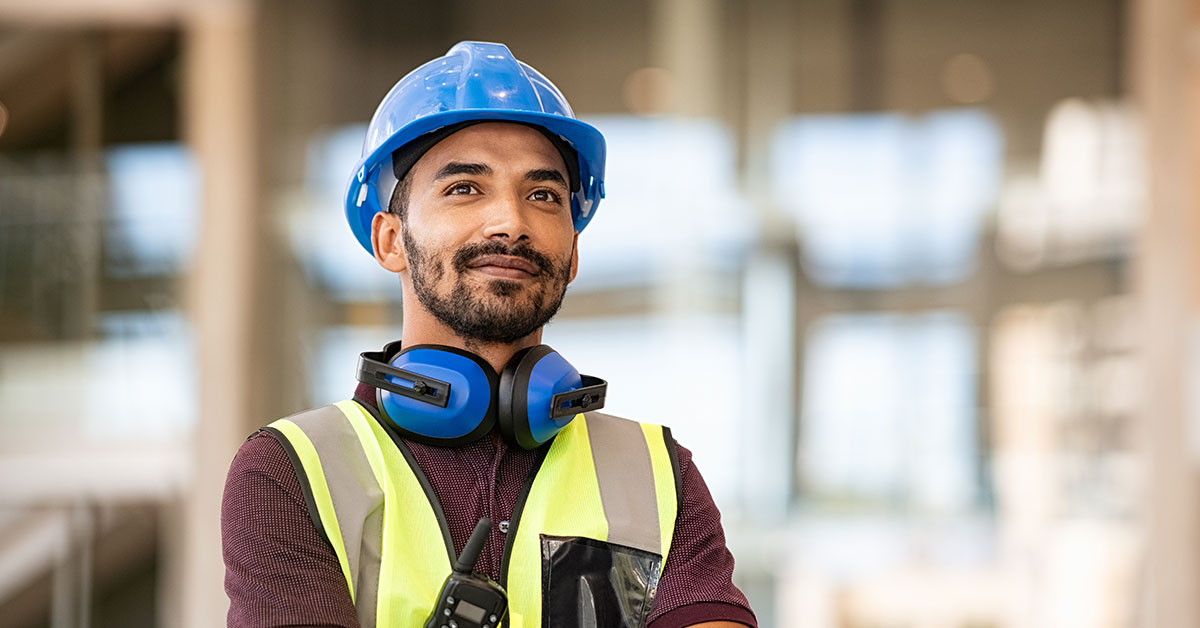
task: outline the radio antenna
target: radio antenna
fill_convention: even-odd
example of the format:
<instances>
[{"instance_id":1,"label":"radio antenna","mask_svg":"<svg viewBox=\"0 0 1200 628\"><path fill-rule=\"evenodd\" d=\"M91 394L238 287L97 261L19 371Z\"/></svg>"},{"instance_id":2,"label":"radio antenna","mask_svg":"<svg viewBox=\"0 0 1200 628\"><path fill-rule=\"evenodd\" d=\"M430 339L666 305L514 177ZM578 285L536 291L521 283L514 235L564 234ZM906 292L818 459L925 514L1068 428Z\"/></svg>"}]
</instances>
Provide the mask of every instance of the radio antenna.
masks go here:
<instances>
[{"instance_id":1,"label":"radio antenna","mask_svg":"<svg viewBox=\"0 0 1200 628\"><path fill-rule=\"evenodd\" d=\"M488 517L483 517L478 522L465 545L454 566L454 571L465 574L472 574L480 553L490 532L491 522Z\"/></svg>"}]
</instances>

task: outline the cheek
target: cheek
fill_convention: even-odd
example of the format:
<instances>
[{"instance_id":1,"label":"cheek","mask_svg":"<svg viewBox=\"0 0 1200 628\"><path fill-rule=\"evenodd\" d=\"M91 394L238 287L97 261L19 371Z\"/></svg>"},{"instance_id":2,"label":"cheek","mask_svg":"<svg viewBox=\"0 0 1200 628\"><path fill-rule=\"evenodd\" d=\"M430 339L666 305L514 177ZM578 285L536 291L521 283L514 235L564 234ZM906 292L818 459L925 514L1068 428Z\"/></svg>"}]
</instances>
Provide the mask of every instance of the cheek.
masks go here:
<instances>
[{"instance_id":1,"label":"cheek","mask_svg":"<svg viewBox=\"0 0 1200 628\"><path fill-rule=\"evenodd\" d=\"M435 257L442 252L448 249L453 249L457 240L453 222L444 213L440 215L436 212L424 207L419 209L411 206L408 221L409 235L426 255Z\"/></svg>"},{"instance_id":2,"label":"cheek","mask_svg":"<svg viewBox=\"0 0 1200 628\"><path fill-rule=\"evenodd\" d=\"M410 268L427 280L436 281L442 279L453 255L453 251L447 252L444 246L433 238L423 237L429 235L424 233L420 240L406 232L405 239L407 256L410 264Z\"/></svg>"},{"instance_id":3,"label":"cheek","mask_svg":"<svg viewBox=\"0 0 1200 628\"><path fill-rule=\"evenodd\" d=\"M575 231L572 216L568 214L564 217L560 215L548 220L542 225L541 234L541 242L546 243L547 252L560 258L565 255L569 257L573 247Z\"/></svg>"}]
</instances>

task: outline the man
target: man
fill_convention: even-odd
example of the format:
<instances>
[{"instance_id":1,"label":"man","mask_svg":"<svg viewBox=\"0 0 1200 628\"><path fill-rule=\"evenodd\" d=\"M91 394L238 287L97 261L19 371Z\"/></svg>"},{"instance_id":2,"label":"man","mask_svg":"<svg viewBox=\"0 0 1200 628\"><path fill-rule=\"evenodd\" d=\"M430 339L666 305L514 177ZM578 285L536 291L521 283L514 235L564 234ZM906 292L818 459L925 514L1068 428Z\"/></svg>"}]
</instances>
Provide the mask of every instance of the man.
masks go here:
<instances>
[{"instance_id":1,"label":"man","mask_svg":"<svg viewBox=\"0 0 1200 628\"><path fill-rule=\"evenodd\" d=\"M604 381L580 375L558 354L541 344L542 328L557 310L579 264L576 238L592 217L603 192L605 143L597 130L576 120L559 90L499 44L464 42L403 78L383 100L370 125L363 156L347 191L347 216L359 241L384 269L399 275L404 302L402 341L362 356L354 399L279 420L247 440L230 467L222 518L230 626L423 627L433 614L434 625L508 627L757 625L744 596L732 583L733 557L727 552L718 512L689 452L671 439L668 429L585 411L603 403ZM468 536L482 543L478 559L456 576L483 597L469 598L447 579L456 561L471 563ZM507 611L485 609L490 591L506 590Z\"/></svg>"}]
</instances>

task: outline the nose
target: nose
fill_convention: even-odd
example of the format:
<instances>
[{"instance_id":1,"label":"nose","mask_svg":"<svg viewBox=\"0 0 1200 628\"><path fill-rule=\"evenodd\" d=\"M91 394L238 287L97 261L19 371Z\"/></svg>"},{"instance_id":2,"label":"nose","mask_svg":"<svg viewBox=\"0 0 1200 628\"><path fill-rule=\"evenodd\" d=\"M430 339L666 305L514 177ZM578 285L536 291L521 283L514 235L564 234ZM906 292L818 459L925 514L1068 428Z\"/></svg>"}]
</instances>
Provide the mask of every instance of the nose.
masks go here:
<instances>
[{"instance_id":1,"label":"nose","mask_svg":"<svg viewBox=\"0 0 1200 628\"><path fill-rule=\"evenodd\" d=\"M489 204L484 229L484 236L490 239L495 238L506 239L513 242L529 239L529 228L523 208L522 199L516 191L496 196L494 202Z\"/></svg>"}]
</instances>

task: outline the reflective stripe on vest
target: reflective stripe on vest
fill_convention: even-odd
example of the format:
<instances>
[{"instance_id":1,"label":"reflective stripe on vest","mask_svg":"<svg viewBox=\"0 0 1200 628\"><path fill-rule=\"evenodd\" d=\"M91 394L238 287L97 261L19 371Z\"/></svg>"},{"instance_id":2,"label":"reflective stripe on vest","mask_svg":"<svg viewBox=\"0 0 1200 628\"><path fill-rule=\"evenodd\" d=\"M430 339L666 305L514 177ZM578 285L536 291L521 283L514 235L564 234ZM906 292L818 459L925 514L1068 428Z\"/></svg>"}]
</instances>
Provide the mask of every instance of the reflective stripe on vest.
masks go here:
<instances>
[{"instance_id":1,"label":"reflective stripe on vest","mask_svg":"<svg viewBox=\"0 0 1200 628\"><path fill-rule=\"evenodd\" d=\"M314 523L334 547L363 628L422 625L432 609L454 558L447 523L435 495L402 442L394 441L363 407L350 400L275 421L268 427L286 448L297 470ZM577 415L555 438L514 510L501 567L501 580L509 595L509 627L541 628L542 535L591 538L661 555L660 574L670 547L678 505L677 463L674 458L674 443L667 428L594 413Z\"/></svg>"},{"instance_id":2,"label":"reflective stripe on vest","mask_svg":"<svg viewBox=\"0 0 1200 628\"><path fill-rule=\"evenodd\" d=\"M276 421L268 427L284 437L295 451L294 464L298 462L313 498L308 509L316 511L315 521L332 545L348 583L362 628L423 625L450 569L452 549L442 515L428 497L416 465L410 465L379 424L353 401L345 401ZM402 545L402 551L392 551L392 545ZM394 540L386 547L383 539Z\"/></svg>"}]
</instances>

